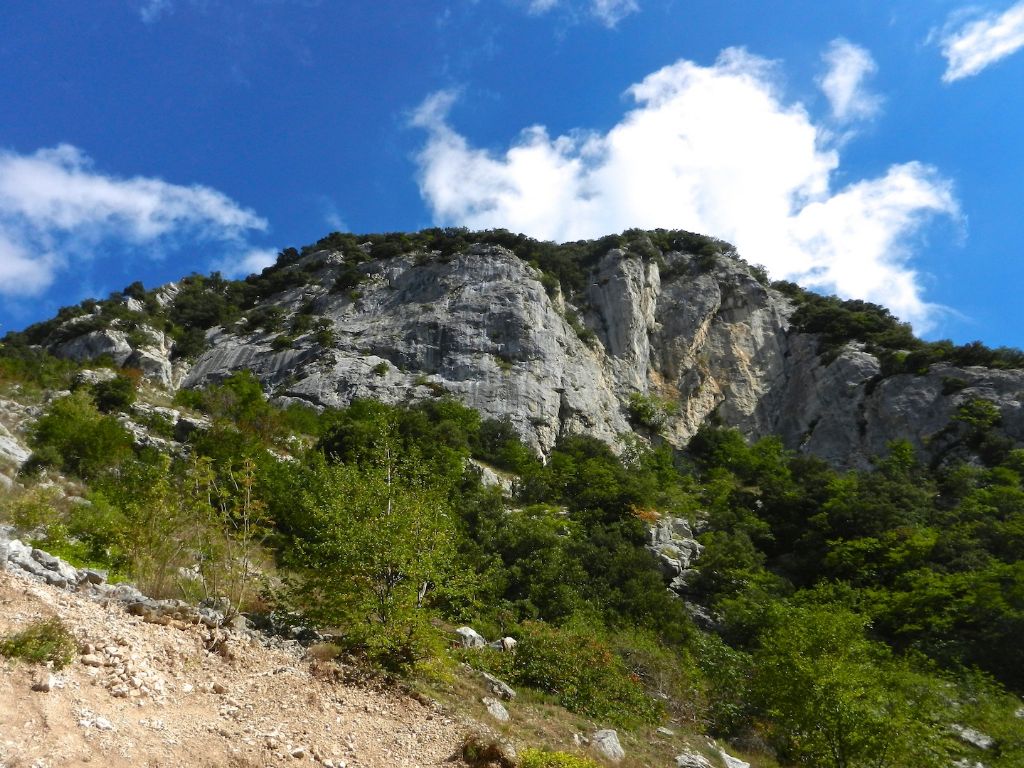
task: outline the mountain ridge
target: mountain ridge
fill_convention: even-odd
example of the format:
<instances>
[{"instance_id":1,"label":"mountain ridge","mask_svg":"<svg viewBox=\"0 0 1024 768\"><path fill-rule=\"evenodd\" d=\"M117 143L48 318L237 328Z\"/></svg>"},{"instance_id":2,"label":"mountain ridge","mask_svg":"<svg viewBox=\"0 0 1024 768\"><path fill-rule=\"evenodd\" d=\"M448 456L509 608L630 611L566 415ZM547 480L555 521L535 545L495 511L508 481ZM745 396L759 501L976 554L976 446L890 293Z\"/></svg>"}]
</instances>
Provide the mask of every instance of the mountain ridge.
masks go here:
<instances>
[{"instance_id":1,"label":"mountain ridge","mask_svg":"<svg viewBox=\"0 0 1024 768\"><path fill-rule=\"evenodd\" d=\"M383 241L335 234L301 251L283 250L276 266L244 281L257 296L243 314L200 318L175 339L144 318L163 311L188 323L202 313L181 306L223 289L226 282L210 277L197 293L193 281L123 294L123 307L145 319L128 318L124 330L97 322L95 314L66 318L42 342L52 353L80 361L108 354L119 364L136 367L169 389L200 387L248 367L276 400L337 408L363 397L395 403L449 395L493 418L507 420L536 451L547 454L561 436L584 432L620 447L625 434L682 447L706 423L734 426L750 439L778 434L786 447L821 457L838 467L866 467L892 440L909 439L922 458L934 463L975 451L961 412L977 400L992 404L991 426L1015 445L1024 440L1024 371L948 363L961 348L920 342L881 308L861 302L828 303L788 283L769 283L762 270L742 262L728 243L686 233L636 232L564 246L458 230L429 230L418 235L384 236ZM1021 365L1011 351L997 350L977 359ZM201 348L191 366L171 358L187 347ZM839 308L867 328L853 327L845 340Z\"/></svg>"}]
</instances>

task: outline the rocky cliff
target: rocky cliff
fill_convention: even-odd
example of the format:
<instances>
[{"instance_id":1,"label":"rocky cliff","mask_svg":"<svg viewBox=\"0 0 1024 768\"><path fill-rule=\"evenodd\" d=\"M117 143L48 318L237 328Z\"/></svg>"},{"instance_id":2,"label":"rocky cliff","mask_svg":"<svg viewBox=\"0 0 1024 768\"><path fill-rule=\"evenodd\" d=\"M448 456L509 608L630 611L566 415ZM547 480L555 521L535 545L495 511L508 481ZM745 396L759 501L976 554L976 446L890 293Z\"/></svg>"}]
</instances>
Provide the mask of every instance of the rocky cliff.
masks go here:
<instances>
[{"instance_id":1,"label":"rocky cliff","mask_svg":"<svg viewBox=\"0 0 1024 768\"><path fill-rule=\"evenodd\" d=\"M733 254L663 252L648 248L611 248L587 266L586 288L566 298L557 282L501 245L476 244L448 256L414 251L378 259L368 244L357 261L339 251L315 250L283 268L303 277L253 307L248 316L273 314L276 324L239 321L207 332L208 347L187 373L166 361L167 339L154 333L145 349L132 350L124 333L98 330L55 346L57 353L79 357L104 344L166 386L198 387L242 369L253 370L273 397L321 406L342 406L359 397L395 403L450 394L492 418L508 419L537 451L549 451L561 434L583 432L617 444L629 432L681 446L710 420L738 428L751 439L777 433L788 447L818 455L840 467L864 466L894 438L909 439L926 458L937 458L960 442L964 431L953 419L961 405L980 398L995 404L1004 434L1017 443L1024 440L1024 371L934 365L922 374L883 375L882 362L861 345L852 342L823 358L818 337L791 324L794 304Z\"/></svg>"}]
</instances>

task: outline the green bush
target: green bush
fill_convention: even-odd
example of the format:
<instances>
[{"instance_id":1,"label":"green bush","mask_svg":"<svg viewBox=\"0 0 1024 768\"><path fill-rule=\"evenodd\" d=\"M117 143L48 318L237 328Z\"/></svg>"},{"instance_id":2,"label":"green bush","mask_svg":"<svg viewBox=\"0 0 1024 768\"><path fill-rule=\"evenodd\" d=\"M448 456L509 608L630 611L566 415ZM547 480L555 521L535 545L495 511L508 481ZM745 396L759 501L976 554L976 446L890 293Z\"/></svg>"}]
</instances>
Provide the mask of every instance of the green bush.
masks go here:
<instances>
[{"instance_id":1,"label":"green bush","mask_svg":"<svg viewBox=\"0 0 1024 768\"><path fill-rule=\"evenodd\" d=\"M30 468L51 465L86 479L94 478L102 471L117 464L131 453L132 440L130 435L113 416L101 414L89 396L80 391L54 401L36 424L30 437L30 444L34 451L32 458L26 466Z\"/></svg>"},{"instance_id":2,"label":"green bush","mask_svg":"<svg viewBox=\"0 0 1024 768\"><path fill-rule=\"evenodd\" d=\"M136 401L136 383L132 378L124 374L118 374L113 378L106 381L97 382L92 388L93 394L98 410L104 413L109 413L117 411L125 411Z\"/></svg>"},{"instance_id":3,"label":"green bush","mask_svg":"<svg viewBox=\"0 0 1024 768\"><path fill-rule=\"evenodd\" d=\"M37 621L21 631L7 636L0 640L0 655L10 658L16 658L35 664L52 663L55 669L60 669L71 663L75 656L76 644L73 637L58 617Z\"/></svg>"},{"instance_id":4,"label":"green bush","mask_svg":"<svg viewBox=\"0 0 1024 768\"><path fill-rule=\"evenodd\" d=\"M628 403L628 410L630 421L635 424L643 426L656 431L661 429L667 420L678 411L678 405L672 401L651 395L647 395L637 392L630 395Z\"/></svg>"},{"instance_id":5,"label":"green bush","mask_svg":"<svg viewBox=\"0 0 1024 768\"><path fill-rule=\"evenodd\" d=\"M620 726L629 727L641 723L653 724L659 721L663 713L662 706L645 693L638 676L631 673L622 660L590 630L554 627L541 622L527 622L520 626L517 647L512 672L515 681L552 694L561 705L572 711Z\"/></svg>"},{"instance_id":6,"label":"green bush","mask_svg":"<svg viewBox=\"0 0 1024 768\"><path fill-rule=\"evenodd\" d=\"M550 752L533 748L524 749L520 757L519 768L600 768L599 764L590 758L582 757L563 752Z\"/></svg>"}]
</instances>

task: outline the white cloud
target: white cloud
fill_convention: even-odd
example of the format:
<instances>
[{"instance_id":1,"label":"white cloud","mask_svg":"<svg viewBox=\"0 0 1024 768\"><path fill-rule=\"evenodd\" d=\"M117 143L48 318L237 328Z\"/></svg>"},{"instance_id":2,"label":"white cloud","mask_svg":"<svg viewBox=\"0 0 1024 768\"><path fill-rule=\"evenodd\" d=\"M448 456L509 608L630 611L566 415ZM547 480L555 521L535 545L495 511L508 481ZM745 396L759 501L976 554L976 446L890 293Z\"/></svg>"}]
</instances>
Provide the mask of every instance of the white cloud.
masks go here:
<instances>
[{"instance_id":1,"label":"white cloud","mask_svg":"<svg viewBox=\"0 0 1024 768\"><path fill-rule=\"evenodd\" d=\"M579 15L588 14L596 19L609 28L614 28L625 17L640 10L637 0L570 0L564 3L560 0L527 0L525 7L528 13L535 15L542 15L559 7L565 9L567 13L574 17Z\"/></svg>"},{"instance_id":2,"label":"white cloud","mask_svg":"<svg viewBox=\"0 0 1024 768\"><path fill-rule=\"evenodd\" d=\"M268 222L216 190L199 185L181 186L153 178L139 177L125 179L99 173L83 151L66 144L25 155L0 150L0 295L38 295L54 281L58 272L76 259L90 258L101 246L113 244L155 250L185 239L192 241L223 241L241 249L247 233L266 229Z\"/></svg>"},{"instance_id":3,"label":"white cloud","mask_svg":"<svg viewBox=\"0 0 1024 768\"><path fill-rule=\"evenodd\" d=\"M877 72L877 65L867 50L843 39L835 39L823 56L828 69L825 75L819 80L819 84L829 101L833 117L840 122L869 118L877 114L881 105L880 97L866 90L864 79Z\"/></svg>"},{"instance_id":4,"label":"white cloud","mask_svg":"<svg viewBox=\"0 0 1024 768\"><path fill-rule=\"evenodd\" d=\"M592 13L607 27L614 27L625 17L639 10L639 4L634 0L592 0L590 8Z\"/></svg>"},{"instance_id":5,"label":"white cloud","mask_svg":"<svg viewBox=\"0 0 1024 768\"><path fill-rule=\"evenodd\" d=\"M941 40L942 52L949 63L942 81L949 83L977 74L990 65L1014 53L1024 47L1024 2L1018 2L1000 14L991 13L974 20L944 34Z\"/></svg>"},{"instance_id":6,"label":"white cloud","mask_svg":"<svg viewBox=\"0 0 1024 768\"><path fill-rule=\"evenodd\" d=\"M527 9L530 14L543 14L553 9L558 4L559 0L530 0Z\"/></svg>"},{"instance_id":7,"label":"white cloud","mask_svg":"<svg viewBox=\"0 0 1024 768\"><path fill-rule=\"evenodd\" d=\"M684 228L731 240L749 261L766 265L775 277L796 280L844 295L882 302L906 319L925 326L933 308L924 301L917 273L908 265L913 237L931 216L959 214L950 184L929 167L915 162L893 166L884 177L858 182L836 191L831 180L841 161L837 151L824 146L830 132L816 125L800 103L784 103L775 84L774 65L741 49L727 49L711 67L683 60L653 73L627 91L638 104L607 133L575 133L552 138L541 125L527 128L510 148L498 155L474 147L448 123L447 112L456 96L442 91L426 99L413 120L429 134L418 158L420 189L438 222L480 228L501 227L556 241L595 237L633 227Z\"/></svg>"},{"instance_id":8,"label":"white cloud","mask_svg":"<svg viewBox=\"0 0 1024 768\"><path fill-rule=\"evenodd\" d=\"M250 249L240 253L229 256L216 263L214 267L229 278L242 278L254 273L258 274L264 269L275 264L277 256L277 251L273 249Z\"/></svg>"},{"instance_id":9,"label":"white cloud","mask_svg":"<svg viewBox=\"0 0 1024 768\"><path fill-rule=\"evenodd\" d=\"M172 12L173 8L171 0L142 0L138 10L141 18L144 23L149 24L155 23L166 13Z\"/></svg>"}]
</instances>

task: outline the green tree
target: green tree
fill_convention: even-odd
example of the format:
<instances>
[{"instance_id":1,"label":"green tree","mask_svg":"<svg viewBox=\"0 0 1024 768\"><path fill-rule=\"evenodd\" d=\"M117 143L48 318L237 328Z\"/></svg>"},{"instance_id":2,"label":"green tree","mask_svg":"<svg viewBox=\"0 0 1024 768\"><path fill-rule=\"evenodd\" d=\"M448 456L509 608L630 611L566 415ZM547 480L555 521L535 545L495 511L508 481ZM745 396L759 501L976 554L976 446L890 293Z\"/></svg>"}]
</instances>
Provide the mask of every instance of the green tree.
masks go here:
<instances>
[{"instance_id":1,"label":"green tree","mask_svg":"<svg viewBox=\"0 0 1024 768\"><path fill-rule=\"evenodd\" d=\"M412 666L433 651L434 632L429 623L427 609L436 590L453 571L456 537L453 515L448 502L449 488L427 472L415 452L399 453L394 423L381 426L374 450L359 463L331 465L322 460L313 461L302 500L302 526L294 555L306 575L293 594L309 615L323 625L337 627L348 644L365 650L369 657L392 669Z\"/></svg>"},{"instance_id":2,"label":"green tree","mask_svg":"<svg viewBox=\"0 0 1024 768\"><path fill-rule=\"evenodd\" d=\"M762 711L771 718L770 734L781 755L802 765L824 768L883 768L913 765L922 768L949 765L948 740L942 729L950 716L941 687L934 679L914 671L907 664L892 657L886 647L865 637L866 620L833 604L798 607L777 606L772 627L761 639L761 647L755 655L754 693Z\"/></svg>"}]
</instances>

